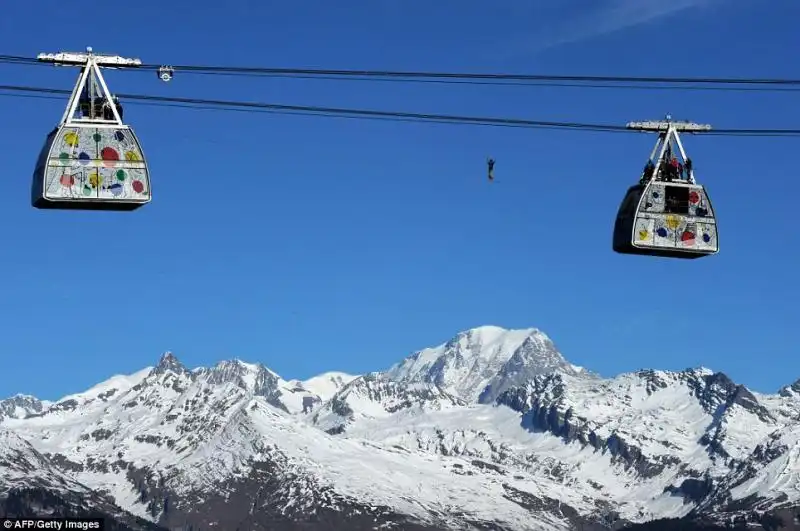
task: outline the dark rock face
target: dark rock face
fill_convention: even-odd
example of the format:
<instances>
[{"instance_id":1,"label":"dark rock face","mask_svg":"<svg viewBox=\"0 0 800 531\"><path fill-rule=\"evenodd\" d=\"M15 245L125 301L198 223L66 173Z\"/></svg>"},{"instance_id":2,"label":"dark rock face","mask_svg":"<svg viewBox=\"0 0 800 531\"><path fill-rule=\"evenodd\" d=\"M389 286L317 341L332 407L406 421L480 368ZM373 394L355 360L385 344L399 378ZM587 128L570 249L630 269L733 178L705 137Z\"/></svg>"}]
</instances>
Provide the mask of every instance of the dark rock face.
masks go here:
<instances>
[{"instance_id":1,"label":"dark rock face","mask_svg":"<svg viewBox=\"0 0 800 531\"><path fill-rule=\"evenodd\" d=\"M710 523L705 523L684 519L662 519L645 523L635 524L624 528L625 531L726 531L732 529L731 527L718 525Z\"/></svg>"},{"instance_id":2,"label":"dark rock face","mask_svg":"<svg viewBox=\"0 0 800 531\"><path fill-rule=\"evenodd\" d=\"M150 374L156 375L160 375L171 372L177 375L188 375L192 373L177 359L172 352L166 352L160 359L158 364Z\"/></svg>"},{"instance_id":3,"label":"dark rock face","mask_svg":"<svg viewBox=\"0 0 800 531\"><path fill-rule=\"evenodd\" d=\"M510 388L498 396L496 404L503 405L523 414L521 426L532 431L548 432L560 437L566 442L576 442L602 452L608 452L644 477L658 476L669 465L680 465L680 459L669 456L659 456L654 459L645 459L634 441L626 440L623 435L616 432L605 438L597 435L592 429L589 421L565 402L566 384L560 372L544 375L538 375L524 385ZM745 386L735 384L723 373L705 374L690 369L676 374L678 381L687 385L700 404L712 417L712 421L699 441L707 450L712 459L720 459L731 467L737 466L724 447L725 433L723 422L729 410L735 406L742 408L756 416L765 423L776 423L776 419ZM634 374L645 384L645 391L650 395L677 383L667 381L662 374L653 370L642 370ZM695 499L694 492L686 499ZM677 486L676 494L683 488Z\"/></svg>"},{"instance_id":4,"label":"dark rock face","mask_svg":"<svg viewBox=\"0 0 800 531\"><path fill-rule=\"evenodd\" d=\"M243 389L248 389L244 379L247 369L241 362L234 360L221 362L214 367L203 372L207 382L212 385L218 385L226 383L231 383ZM257 364L254 385L252 390L253 396L263 397L272 405L288 412L285 405L280 400L280 392L278 388L278 378L262 365Z\"/></svg>"},{"instance_id":5,"label":"dark rock face","mask_svg":"<svg viewBox=\"0 0 800 531\"><path fill-rule=\"evenodd\" d=\"M103 518L105 523L104 529L114 531L167 531L166 529L153 523L126 513L109 502L100 502L88 500L84 496L71 493L63 493L41 488L10 489L0 500L0 518L29 518L33 517L62 518Z\"/></svg>"},{"instance_id":6,"label":"dark rock face","mask_svg":"<svg viewBox=\"0 0 800 531\"><path fill-rule=\"evenodd\" d=\"M788 386L783 387L779 392L780 395L787 398L791 398L800 397L800 378L792 384Z\"/></svg>"},{"instance_id":7,"label":"dark rock face","mask_svg":"<svg viewBox=\"0 0 800 531\"><path fill-rule=\"evenodd\" d=\"M566 443L577 442L584 446L590 446L597 451L606 452L633 468L643 477L654 477L661 473L667 465L680 465L680 459L659 455L656 460L648 460L643 457L639 448L616 433L606 438L597 435L588 425L588 419L577 414L572 407L565 406L561 399L565 392L565 384L559 373L537 377L526 386L509 389L499 396L496 403L522 413L521 426L531 431L549 432L564 439Z\"/></svg>"},{"instance_id":8,"label":"dark rock face","mask_svg":"<svg viewBox=\"0 0 800 531\"><path fill-rule=\"evenodd\" d=\"M314 424L319 424L324 416L329 413L337 416L336 424L324 430L330 434L339 434L345 432L348 425L356 419L356 414L348 402L348 398L352 395L356 395L381 405L386 412L390 414L415 407L429 407L433 409L438 409L444 404L466 406L466 402L430 384L415 385L394 381L379 373L371 373L355 379L344 386L320 408L316 411L312 417Z\"/></svg>"},{"instance_id":9,"label":"dark rock face","mask_svg":"<svg viewBox=\"0 0 800 531\"><path fill-rule=\"evenodd\" d=\"M604 531L625 525L625 521L620 519L616 513L599 504L597 512L593 517L588 518L581 516L574 508L555 499L544 496L540 497L518 490L507 484L502 485L506 491L505 498L514 502L533 513L557 514L565 518L572 529L584 531Z\"/></svg>"},{"instance_id":10,"label":"dark rock face","mask_svg":"<svg viewBox=\"0 0 800 531\"><path fill-rule=\"evenodd\" d=\"M32 415L40 414L44 408L42 401L34 397L25 395L18 395L7 399L0 400L0 421L6 418L25 418Z\"/></svg>"},{"instance_id":11,"label":"dark rock face","mask_svg":"<svg viewBox=\"0 0 800 531\"><path fill-rule=\"evenodd\" d=\"M720 409L726 409L735 404L740 406L746 410L757 414L763 421L775 421L774 417L759 403L756 398L745 386L735 384L726 374L718 372L710 375L706 375L701 378L687 378L687 382L703 406L709 413L717 415L721 413Z\"/></svg>"},{"instance_id":12,"label":"dark rock face","mask_svg":"<svg viewBox=\"0 0 800 531\"><path fill-rule=\"evenodd\" d=\"M682 496L687 503L699 503L711 493L714 486L714 481L707 476L701 479L697 479L689 478L683 481L678 487L670 486L664 490L673 494Z\"/></svg>"},{"instance_id":13,"label":"dark rock face","mask_svg":"<svg viewBox=\"0 0 800 531\"><path fill-rule=\"evenodd\" d=\"M85 501L78 496L56 493L42 489L14 489L0 503L0 518L26 518L37 517L60 518L103 518L105 529L111 531L151 531L223 529L233 531L337 531L343 529L362 531L372 530L380 526L384 529L399 529L411 531L443 531L451 529L416 523L382 508L373 509L355 504L348 506L341 506L341 510L325 510L311 516L295 519L296 515L284 514L268 510L261 510L254 516L251 511L250 499L238 499L232 504L220 499L211 499L209 505L199 503L187 513L182 512L180 505L170 506L169 494L152 504L153 511L163 510L162 526L131 515L113 515L101 510L86 507ZM263 502L269 503L269 496L265 496L262 489ZM274 485L266 484L266 490Z\"/></svg>"},{"instance_id":14,"label":"dark rock face","mask_svg":"<svg viewBox=\"0 0 800 531\"><path fill-rule=\"evenodd\" d=\"M168 477L153 481L150 471L139 471L131 476L131 480L141 485L142 499L148 501L148 507L153 517L160 515L159 524L170 529L216 529L248 531L296 530L319 531L332 531L341 529L370 530L378 528L429 531L446 528L416 522L385 507L367 505L340 495L328 488L319 485L312 478L286 472L279 452L273 449L274 458L249 463L247 476L229 480L198 492L189 492L178 496L171 487L172 480ZM230 492L235 492L236 496L226 496Z\"/></svg>"}]
</instances>

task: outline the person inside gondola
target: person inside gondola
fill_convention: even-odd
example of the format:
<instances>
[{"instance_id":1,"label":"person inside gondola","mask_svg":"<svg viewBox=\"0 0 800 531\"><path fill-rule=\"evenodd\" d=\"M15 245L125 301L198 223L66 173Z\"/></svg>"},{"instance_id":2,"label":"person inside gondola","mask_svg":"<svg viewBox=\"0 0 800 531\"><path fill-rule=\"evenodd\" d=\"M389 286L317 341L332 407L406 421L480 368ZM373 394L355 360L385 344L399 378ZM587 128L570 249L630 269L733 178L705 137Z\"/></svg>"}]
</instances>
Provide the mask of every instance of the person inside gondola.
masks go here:
<instances>
[{"instance_id":1,"label":"person inside gondola","mask_svg":"<svg viewBox=\"0 0 800 531\"><path fill-rule=\"evenodd\" d=\"M104 120L114 120L114 115L111 102L109 102L106 98L102 98L102 115Z\"/></svg>"},{"instance_id":2,"label":"person inside gondola","mask_svg":"<svg viewBox=\"0 0 800 531\"><path fill-rule=\"evenodd\" d=\"M102 117L103 115L103 107L102 105L103 101L96 97L93 102L92 99L88 83L80 96L78 108L84 118L92 119Z\"/></svg>"},{"instance_id":3,"label":"person inside gondola","mask_svg":"<svg viewBox=\"0 0 800 531\"><path fill-rule=\"evenodd\" d=\"M687 157L685 161L684 170L685 168L686 180L690 181L692 177L692 159Z\"/></svg>"},{"instance_id":4,"label":"person inside gondola","mask_svg":"<svg viewBox=\"0 0 800 531\"><path fill-rule=\"evenodd\" d=\"M123 119L123 107L118 97L117 95L113 96L114 105L116 106L120 120L121 122Z\"/></svg>"},{"instance_id":5,"label":"person inside gondola","mask_svg":"<svg viewBox=\"0 0 800 531\"><path fill-rule=\"evenodd\" d=\"M678 213L680 210L680 203L678 199L674 197L668 196L667 195L665 203L665 212L670 213Z\"/></svg>"},{"instance_id":6,"label":"person inside gondola","mask_svg":"<svg viewBox=\"0 0 800 531\"><path fill-rule=\"evenodd\" d=\"M84 118L89 118L92 116L91 111L91 101L88 95L84 94L80 96L78 108Z\"/></svg>"},{"instance_id":7,"label":"person inside gondola","mask_svg":"<svg viewBox=\"0 0 800 531\"><path fill-rule=\"evenodd\" d=\"M122 107L117 96L113 96L112 102L105 98L101 99L102 105L102 113L103 119L111 121L115 119L113 108L115 106L117 107L117 111L121 121L123 112Z\"/></svg>"},{"instance_id":8,"label":"person inside gondola","mask_svg":"<svg viewBox=\"0 0 800 531\"><path fill-rule=\"evenodd\" d=\"M669 167L667 163L669 159L667 154L662 158L658 161L657 174L659 181L665 181L669 180Z\"/></svg>"},{"instance_id":9,"label":"person inside gondola","mask_svg":"<svg viewBox=\"0 0 800 531\"><path fill-rule=\"evenodd\" d=\"M678 179L679 174L678 171L679 164L677 158L673 156L670 161L669 165L670 181Z\"/></svg>"}]
</instances>

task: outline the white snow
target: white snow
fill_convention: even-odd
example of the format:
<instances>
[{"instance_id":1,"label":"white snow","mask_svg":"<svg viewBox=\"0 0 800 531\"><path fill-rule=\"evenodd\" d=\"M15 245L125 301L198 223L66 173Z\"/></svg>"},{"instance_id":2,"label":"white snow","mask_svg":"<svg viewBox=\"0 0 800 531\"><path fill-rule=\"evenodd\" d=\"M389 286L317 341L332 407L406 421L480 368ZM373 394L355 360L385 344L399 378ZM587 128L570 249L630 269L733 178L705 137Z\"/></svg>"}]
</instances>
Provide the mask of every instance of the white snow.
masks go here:
<instances>
[{"instance_id":1,"label":"white snow","mask_svg":"<svg viewBox=\"0 0 800 531\"><path fill-rule=\"evenodd\" d=\"M40 487L80 494L84 493L88 495L89 489L66 476L63 472L58 471L27 441L18 435L4 428L0 428L0 462L4 466L0 466L0 496L7 493L12 488L27 488Z\"/></svg>"},{"instance_id":2,"label":"white snow","mask_svg":"<svg viewBox=\"0 0 800 531\"><path fill-rule=\"evenodd\" d=\"M731 489L731 495L734 500L742 499L754 494L763 497L776 499L780 496L786 496L785 502L795 502L800 501L800 425L796 424L788 430L776 433L777 437L773 445L785 446L789 449L765 465L753 464L760 469L759 473L752 478L741 483ZM733 474L733 479L737 478L737 474Z\"/></svg>"},{"instance_id":3,"label":"white snow","mask_svg":"<svg viewBox=\"0 0 800 531\"><path fill-rule=\"evenodd\" d=\"M509 331L496 326L483 326L458 335L454 346L457 350L456 358L447 371L444 384L465 394L477 396L527 338L542 333L534 328ZM423 349L387 371L387 375L396 380L414 380L433 369L436 363L448 355L448 342L435 347ZM472 354L472 359L464 358L464 354Z\"/></svg>"},{"instance_id":4,"label":"white snow","mask_svg":"<svg viewBox=\"0 0 800 531\"><path fill-rule=\"evenodd\" d=\"M451 340L434 348L423 349L390 368L386 373L389 378L402 382L432 382L454 395L470 401L476 401L489 386L496 395L508 387L522 382L534 374L555 369L576 373L583 372L582 368L571 365L558 353L549 337L536 328L508 330L495 326L483 326L459 334Z\"/></svg>"},{"instance_id":5,"label":"white snow","mask_svg":"<svg viewBox=\"0 0 800 531\"><path fill-rule=\"evenodd\" d=\"M153 367L147 367L130 375L115 375L107 380L92 387L86 391L65 396L56 402L59 403L69 400L75 400L81 403L94 400L100 395L109 391L114 390L119 393L123 393L141 382L151 371Z\"/></svg>"},{"instance_id":6,"label":"white snow","mask_svg":"<svg viewBox=\"0 0 800 531\"><path fill-rule=\"evenodd\" d=\"M307 425L286 417L268 407L259 407L254 410L246 409L254 425L267 443L280 447L293 460L314 470L317 475L340 492L371 503L386 504L406 513L427 519L431 510L438 511L455 508L485 520L499 518L507 523L521 525L520 530L550 530L563 529L556 519L548 515L542 515L542 520L534 520L528 511L504 498L501 478L486 475L475 477L452 474L452 464L459 464L468 469L474 469L468 461L455 458L443 460L426 452L393 448L382 444L368 444L361 440L328 436ZM528 490L533 487L535 493L542 493L531 480L502 479L518 488ZM376 488L376 478L381 478L380 488Z\"/></svg>"},{"instance_id":7,"label":"white snow","mask_svg":"<svg viewBox=\"0 0 800 531\"><path fill-rule=\"evenodd\" d=\"M12 453L38 465L51 482L77 481L92 488L107 490L124 509L150 519L122 470L87 470L66 476L52 468L40 454L60 454L78 463L128 461L135 466L176 473L172 486L182 492L193 490L199 495L233 475L245 473L249 458L281 459L286 469L369 504L389 506L420 518L462 512L478 520L504 522L522 530L566 530L570 527L556 509L533 513L508 499L505 485L540 498L570 505L584 515L595 516L602 512L600 501L632 521L681 516L694 507L664 490L707 472L732 485L735 500L752 494L800 501L800 398L787 391L784 396L753 394L775 420L739 404L726 407L704 405L695 392L712 370L636 372L603 379L566 361L538 329L510 330L487 326L461 333L448 343L421 351L384 372L359 377L333 371L305 380L285 380L262 365L233 360L210 368L157 374L148 368L128 376L117 375L92 388L46 405L43 414L29 417L16 409L11 417L0 417L0 459ZM478 403L488 387L495 393L516 386L528 408L543 404L562 417L570 410L570 427L603 440L616 437L641 454L649 467L664 465L658 473L644 474L607 450L532 429L532 417L503 406ZM718 455L713 458L703 438L714 437L733 460L748 461L758 473L750 479ZM789 448L765 464L752 457L757 445ZM22 477L18 472L0 467L0 488ZM302 415L304 397L318 400L311 415ZM303 496L290 498L286 508L302 506ZM322 431L333 428L345 429L336 436ZM263 397L256 393L272 380ZM295 487L310 493L311 484Z\"/></svg>"},{"instance_id":8,"label":"white snow","mask_svg":"<svg viewBox=\"0 0 800 531\"><path fill-rule=\"evenodd\" d=\"M356 376L341 372L331 371L308 379L301 382L302 387L324 400L328 400L343 387L358 377Z\"/></svg>"}]
</instances>

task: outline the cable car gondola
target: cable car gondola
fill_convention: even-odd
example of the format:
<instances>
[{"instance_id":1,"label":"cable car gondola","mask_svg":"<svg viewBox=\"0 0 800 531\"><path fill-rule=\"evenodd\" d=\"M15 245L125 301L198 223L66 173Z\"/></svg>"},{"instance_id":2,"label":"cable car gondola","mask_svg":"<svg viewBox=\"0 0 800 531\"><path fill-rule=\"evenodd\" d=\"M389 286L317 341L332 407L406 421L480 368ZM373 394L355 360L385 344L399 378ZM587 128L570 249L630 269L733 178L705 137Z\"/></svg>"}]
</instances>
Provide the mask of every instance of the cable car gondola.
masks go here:
<instances>
[{"instance_id":1,"label":"cable car gondola","mask_svg":"<svg viewBox=\"0 0 800 531\"><path fill-rule=\"evenodd\" d=\"M89 47L86 53L39 54L38 60L64 65L81 66L81 72L60 123L48 136L41 151L33 174L32 191L32 205L39 209L132 211L151 201L151 194L149 170L139 142L132 128L124 124L122 118L122 107L118 99L111 95L99 67L121 68L141 65L141 61L114 56L94 55Z\"/></svg>"},{"instance_id":2,"label":"cable car gondola","mask_svg":"<svg viewBox=\"0 0 800 531\"><path fill-rule=\"evenodd\" d=\"M697 183L691 159L687 157L679 136L678 131L698 132L711 130L710 126L684 122L673 122L668 118L662 122L641 122L628 124L629 128L648 131L659 131L659 137L639 183L629 188L619 208L613 234L613 250L618 253L690 259L716 254L719 250L717 220L705 187Z\"/></svg>"}]
</instances>

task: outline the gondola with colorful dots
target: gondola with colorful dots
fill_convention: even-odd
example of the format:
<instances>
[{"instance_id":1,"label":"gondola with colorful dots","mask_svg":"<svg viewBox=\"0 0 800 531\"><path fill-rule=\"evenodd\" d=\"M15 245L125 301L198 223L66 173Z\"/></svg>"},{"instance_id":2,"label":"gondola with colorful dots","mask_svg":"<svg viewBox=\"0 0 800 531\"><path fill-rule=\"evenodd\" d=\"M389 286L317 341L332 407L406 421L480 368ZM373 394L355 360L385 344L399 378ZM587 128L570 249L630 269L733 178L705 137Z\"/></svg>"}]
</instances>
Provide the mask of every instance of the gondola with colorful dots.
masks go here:
<instances>
[{"instance_id":1,"label":"gondola with colorful dots","mask_svg":"<svg viewBox=\"0 0 800 531\"><path fill-rule=\"evenodd\" d=\"M679 133L698 133L712 130L710 125L674 121L669 116L663 121L629 123L627 128L658 133L658 139L643 172L639 183L629 188L618 211L613 236L613 250L622 254L634 254L673 258L699 258L719 252L717 219L706 189L696 181L693 161L686 155Z\"/></svg>"},{"instance_id":2,"label":"gondola with colorful dots","mask_svg":"<svg viewBox=\"0 0 800 531\"><path fill-rule=\"evenodd\" d=\"M34 170L32 186L32 205L40 209L125 211L135 210L151 201L151 194L149 170L140 144L132 128L123 123L122 107L118 99L111 94L99 68L121 68L141 66L141 60L105 55L95 55L89 47L86 53L39 54L38 60L65 66L79 66L81 71L60 123L47 137Z\"/></svg>"}]
</instances>

